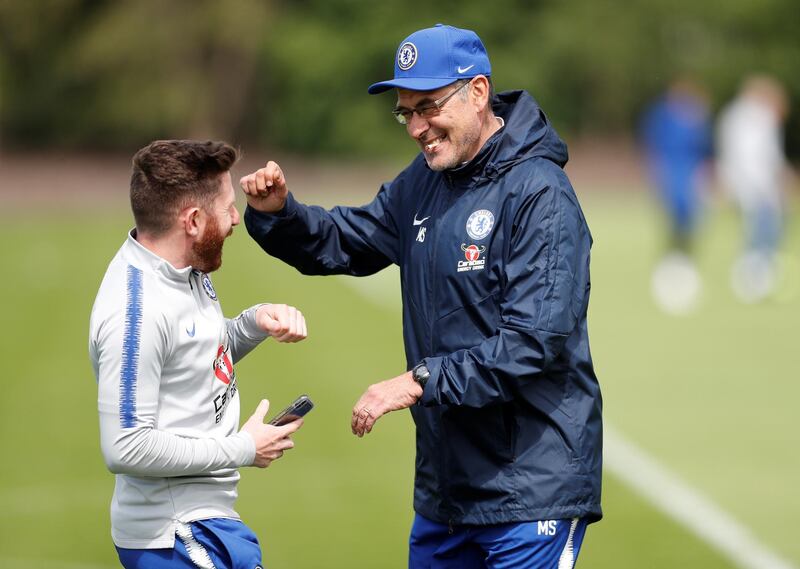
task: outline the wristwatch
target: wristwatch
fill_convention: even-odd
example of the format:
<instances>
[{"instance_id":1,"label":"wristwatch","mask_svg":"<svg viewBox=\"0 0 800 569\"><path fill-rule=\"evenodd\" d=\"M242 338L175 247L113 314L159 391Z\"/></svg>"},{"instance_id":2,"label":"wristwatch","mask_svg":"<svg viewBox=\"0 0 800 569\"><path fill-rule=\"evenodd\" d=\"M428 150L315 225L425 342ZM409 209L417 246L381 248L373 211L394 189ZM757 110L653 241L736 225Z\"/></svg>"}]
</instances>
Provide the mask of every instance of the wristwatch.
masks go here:
<instances>
[{"instance_id":1,"label":"wristwatch","mask_svg":"<svg viewBox=\"0 0 800 569\"><path fill-rule=\"evenodd\" d=\"M427 367L423 362L413 368L412 373L412 377L424 390L426 384L430 377L430 373Z\"/></svg>"}]
</instances>

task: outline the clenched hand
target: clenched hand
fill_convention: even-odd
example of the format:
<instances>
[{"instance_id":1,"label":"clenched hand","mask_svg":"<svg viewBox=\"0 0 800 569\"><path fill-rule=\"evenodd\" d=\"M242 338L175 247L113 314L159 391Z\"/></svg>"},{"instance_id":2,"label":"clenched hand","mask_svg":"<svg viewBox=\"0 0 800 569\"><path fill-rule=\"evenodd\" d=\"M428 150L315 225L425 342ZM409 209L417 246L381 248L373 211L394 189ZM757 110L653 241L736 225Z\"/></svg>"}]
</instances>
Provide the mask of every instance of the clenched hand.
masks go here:
<instances>
[{"instance_id":1,"label":"clenched hand","mask_svg":"<svg viewBox=\"0 0 800 569\"><path fill-rule=\"evenodd\" d=\"M284 208L288 193L285 177L279 165L273 161L269 161L266 166L240 179L240 184L247 197L248 206L261 212L270 213L277 212Z\"/></svg>"}]
</instances>

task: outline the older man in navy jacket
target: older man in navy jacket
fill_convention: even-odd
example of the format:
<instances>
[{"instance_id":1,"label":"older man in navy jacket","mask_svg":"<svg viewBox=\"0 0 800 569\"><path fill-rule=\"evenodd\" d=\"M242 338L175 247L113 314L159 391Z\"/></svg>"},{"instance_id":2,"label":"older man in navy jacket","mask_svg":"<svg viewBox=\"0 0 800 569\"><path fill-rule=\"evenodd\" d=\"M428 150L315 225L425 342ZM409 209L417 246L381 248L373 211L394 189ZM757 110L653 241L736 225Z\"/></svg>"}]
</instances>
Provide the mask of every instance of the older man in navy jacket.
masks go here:
<instances>
[{"instance_id":1,"label":"older man in navy jacket","mask_svg":"<svg viewBox=\"0 0 800 569\"><path fill-rule=\"evenodd\" d=\"M249 232L265 251L307 274L370 275L394 263L401 268L404 339L408 372L369 387L353 409L351 428L361 437L387 412L410 407L418 431L414 506L416 513L410 541L409 567L573 567L588 523L602 517L600 503L602 438L601 397L590 354L587 327L591 236L573 189L563 170L567 149L531 95L519 90L492 95L491 67L484 47L476 33L439 24L416 32L404 40L397 51L394 78L369 86L371 95L396 88L395 116L420 148L420 154L364 208L302 206L288 191L283 173L274 161L240 181L249 201L244 220Z\"/></svg>"}]
</instances>

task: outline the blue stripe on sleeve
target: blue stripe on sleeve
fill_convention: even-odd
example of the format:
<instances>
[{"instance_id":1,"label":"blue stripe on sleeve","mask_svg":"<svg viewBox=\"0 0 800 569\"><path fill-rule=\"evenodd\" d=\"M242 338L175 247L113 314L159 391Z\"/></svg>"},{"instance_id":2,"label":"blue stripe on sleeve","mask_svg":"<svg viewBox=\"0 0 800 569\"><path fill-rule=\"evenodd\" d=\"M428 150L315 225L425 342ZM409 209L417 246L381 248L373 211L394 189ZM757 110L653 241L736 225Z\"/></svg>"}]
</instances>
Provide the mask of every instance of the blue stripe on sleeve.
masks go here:
<instances>
[{"instance_id":1,"label":"blue stripe on sleeve","mask_svg":"<svg viewBox=\"0 0 800 569\"><path fill-rule=\"evenodd\" d=\"M129 265L127 271L127 297L121 367L120 372L120 397L119 401L120 423L122 428L136 427L136 384L138 373L142 312L142 271Z\"/></svg>"}]
</instances>

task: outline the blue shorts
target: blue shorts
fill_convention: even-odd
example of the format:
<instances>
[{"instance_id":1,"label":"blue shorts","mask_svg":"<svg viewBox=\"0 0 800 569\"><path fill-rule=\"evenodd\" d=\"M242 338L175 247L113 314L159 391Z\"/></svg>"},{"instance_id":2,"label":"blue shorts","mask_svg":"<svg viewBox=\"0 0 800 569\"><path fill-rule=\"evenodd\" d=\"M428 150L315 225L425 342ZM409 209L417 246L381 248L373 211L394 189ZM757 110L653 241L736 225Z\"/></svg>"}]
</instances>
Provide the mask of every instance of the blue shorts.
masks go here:
<instances>
[{"instance_id":1,"label":"blue shorts","mask_svg":"<svg viewBox=\"0 0 800 569\"><path fill-rule=\"evenodd\" d=\"M241 520L224 518L212 518L193 522L186 524L179 524L174 547L170 549L128 549L117 547L118 556L124 569L199 569L256 569L262 567L261 548L255 535Z\"/></svg>"},{"instance_id":2,"label":"blue shorts","mask_svg":"<svg viewBox=\"0 0 800 569\"><path fill-rule=\"evenodd\" d=\"M450 526L431 521L417 514L412 527L409 552L409 569L572 569L579 552L588 523L584 519L536 521L482 526Z\"/></svg>"}]
</instances>

